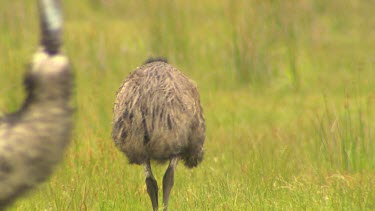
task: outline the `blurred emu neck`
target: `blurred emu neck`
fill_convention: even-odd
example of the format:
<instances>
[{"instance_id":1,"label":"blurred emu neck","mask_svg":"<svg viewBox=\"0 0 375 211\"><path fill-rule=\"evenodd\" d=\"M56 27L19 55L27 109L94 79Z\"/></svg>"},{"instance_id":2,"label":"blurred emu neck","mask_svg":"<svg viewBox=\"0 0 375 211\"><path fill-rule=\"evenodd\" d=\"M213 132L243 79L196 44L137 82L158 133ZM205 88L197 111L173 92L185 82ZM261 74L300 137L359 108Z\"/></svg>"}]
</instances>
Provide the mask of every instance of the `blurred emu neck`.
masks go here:
<instances>
[{"instance_id":1,"label":"blurred emu neck","mask_svg":"<svg viewBox=\"0 0 375 211\"><path fill-rule=\"evenodd\" d=\"M69 101L66 97L62 96L46 97L36 97L32 95L28 95L23 105L20 110L21 113L26 113L29 115L43 116L47 115L49 116L53 113L59 115L63 113L67 112L71 110L70 107L71 107Z\"/></svg>"},{"instance_id":2,"label":"blurred emu neck","mask_svg":"<svg viewBox=\"0 0 375 211\"><path fill-rule=\"evenodd\" d=\"M41 108L51 106L64 106L65 104L69 104L69 100L71 95L73 75L68 68L66 71L62 71L57 77L49 78L48 80L44 79L42 81L43 76L37 76L30 74L26 74L25 78L24 83L25 90L27 94L24 104L22 108L25 109L34 105L36 105L36 108L41 107Z\"/></svg>"},{"instance_id":3,"label":"blurred emu neck","mask_svg":"<svg viewBox=\"0 0 375 211\"><path fill-rule=\"evenodd\" d=\"M70 84L68 81L65 85L60 84L55 86L57 87L52 87L48 89L47 88L43 88L27 87L27 95L23 105L20 111L29 111L33 112L36 111L40 112L61 109L66 109L70 107L70 98L71 92Z\"/></svg>"}]
</instances>

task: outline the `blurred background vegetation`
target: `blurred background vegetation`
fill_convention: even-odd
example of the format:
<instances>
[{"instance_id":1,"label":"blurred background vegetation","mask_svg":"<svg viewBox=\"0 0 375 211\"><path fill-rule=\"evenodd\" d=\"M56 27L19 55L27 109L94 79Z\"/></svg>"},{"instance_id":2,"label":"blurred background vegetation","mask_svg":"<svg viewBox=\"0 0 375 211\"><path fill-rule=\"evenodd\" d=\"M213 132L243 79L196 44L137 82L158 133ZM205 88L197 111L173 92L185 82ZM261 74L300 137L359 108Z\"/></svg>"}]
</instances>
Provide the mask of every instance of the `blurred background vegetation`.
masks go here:
<instances>
[{"instance_id":1,"label":"blurred background vegetation","mask_svg":"<svg viewBox=\"0 0 375 211\"><path fill-rule=\"evenodd\" d=\"M63 5L65 17L64 34L64 48L73 65L76 78L75 87L76 126L74 136L65 160L50 180L28 197L21 200L14 206L13 210L147 210L151 208L144 183L142 168L128 165L126 159L114 146L110 138L112 107L116 91L125 77L150 56L163 56L198 84L207 123L206 153L204 162L197 168L191 171L179 166L176 175L175 187L172 192L170 210L247 210L272 209L375 209L375 162L374 121L375 34L374 1L344 0L285 1L275 0L256 1L224 0L158 0L127 0L64 0ZM15 111L23 99L22 76L38 42L38 18L35 1L0 1L0 114ZM155 171L159 181L165 166L158 166Z\"/></svg>"}]
</instances>

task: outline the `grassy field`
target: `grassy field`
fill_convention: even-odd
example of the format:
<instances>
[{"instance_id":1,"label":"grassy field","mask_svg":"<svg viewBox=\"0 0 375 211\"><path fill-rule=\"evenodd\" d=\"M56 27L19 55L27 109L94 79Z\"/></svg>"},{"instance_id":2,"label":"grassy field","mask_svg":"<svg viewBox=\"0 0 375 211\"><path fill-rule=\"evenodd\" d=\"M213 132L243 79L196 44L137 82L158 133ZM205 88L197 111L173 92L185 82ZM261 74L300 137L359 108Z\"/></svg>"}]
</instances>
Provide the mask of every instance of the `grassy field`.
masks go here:
<instances>
[{"instance_id":1,"label":"grassy field","mask_svg":"<svg viewBox=\"0 0 375 211\"><path fill-rule=\"evenodd\" d=\"M56 170L50 180L16 203L10 210L152 210L144 182L143 167L128 165L125 157L115 147L110 137L112 110L115 94L123 79L150 56L164 56L184 73L197 82L206 118L207 134L205 145L205 159L199 167L191 170L178 166L169 210L375 210L375 144L374 135L375 106L375 19L373 15L374 1L345 0L285 1L180 0L143 1L89 0L64 0L65 21L64 38L66 54L71 58L75 74L75 132L64 161ZM23 100L22 76L38 41L38 18L34 1L0 1L0 113L15 111ZM154 172L160 184L166 166L154 166Z\"/></svg>"}]
</instances>

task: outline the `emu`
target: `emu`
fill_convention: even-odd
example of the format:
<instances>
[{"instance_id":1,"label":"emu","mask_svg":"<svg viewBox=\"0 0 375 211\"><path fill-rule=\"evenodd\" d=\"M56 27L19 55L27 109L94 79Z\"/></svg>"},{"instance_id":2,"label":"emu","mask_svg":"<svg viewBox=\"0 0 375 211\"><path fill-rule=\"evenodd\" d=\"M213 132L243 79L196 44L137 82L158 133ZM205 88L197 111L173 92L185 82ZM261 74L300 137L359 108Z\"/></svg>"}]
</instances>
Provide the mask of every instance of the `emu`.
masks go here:
<instances>
[{"instance_id":1,"label":"emu","mask_svg":"<svg viewBox=\"0 0 375 211\"><path fill-rule=\"evenodd\" d=\"M0 117L0 210L4 209L17 199L28 191L47 179L52 172L55 165L62 159L64 150L69 143L72 127L72 116L73 110L70 102L73 76L71 72L68 58L60 54L61 38L61 30L62 20L60 10L60 3L56 0L39 0L38 5L40 16L41 37L39 50L33 56L32 61L24 78L24 84L27 95L25 100L19 110L13 113Z\"/></svg>"},{"instance_id":2,"label":"emu","mask_svg":"<svg viewBox=\"0 0 375 211\"><path fill-rule=\"evenodd\" d=\"M190 168L195 167L203 160L203 147L205 136L205 121L198 91L195 83L163 59L148 59L145 64L134 71L122 84L117 92L113 112L113 120L112 137L116 145L127 157L130 164L144 165L146 179L145 180L148 194L152 204L153 210L158 210L158 186L151 169L150 160L155 160L161 163L165 162L169 160L169 165L163 177L163 200L164 210L168 209L169 196L174 183L174 171L180 159L184 161L185 166Z\"/></svg>"}]
</instances>

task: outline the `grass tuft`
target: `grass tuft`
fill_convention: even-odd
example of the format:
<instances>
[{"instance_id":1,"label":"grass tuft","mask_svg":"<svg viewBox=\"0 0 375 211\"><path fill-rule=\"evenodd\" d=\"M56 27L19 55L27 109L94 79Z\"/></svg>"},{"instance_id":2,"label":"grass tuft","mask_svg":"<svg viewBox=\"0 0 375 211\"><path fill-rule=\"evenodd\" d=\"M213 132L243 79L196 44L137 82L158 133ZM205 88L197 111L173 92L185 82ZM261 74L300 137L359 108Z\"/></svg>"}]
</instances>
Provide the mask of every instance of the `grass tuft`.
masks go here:
<instances>
[{"instance_id":1,"label":"grass tuft","mask_svg":"<svg viewBox=\"0 0 375 211\"><path fill-rule=\"evenodd\" d=\"M338 170L350 172L358 172L366 170L373 170L375 166L374 164L375 156L375 144L373 141L371 122L369 118L369 109L358 103L357 105L353 106L350 99L346 98L343 106L338 110L334 107L328 105L326 98L325 101L325 111L322 116L317 115L315 123L316 138L313 141L315 145L314 155L316 156L318 166L326 166L332 170Z\"/></svg>"}]
</instances>

